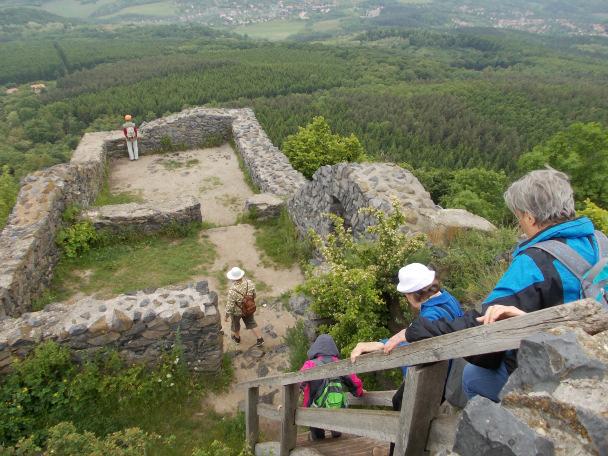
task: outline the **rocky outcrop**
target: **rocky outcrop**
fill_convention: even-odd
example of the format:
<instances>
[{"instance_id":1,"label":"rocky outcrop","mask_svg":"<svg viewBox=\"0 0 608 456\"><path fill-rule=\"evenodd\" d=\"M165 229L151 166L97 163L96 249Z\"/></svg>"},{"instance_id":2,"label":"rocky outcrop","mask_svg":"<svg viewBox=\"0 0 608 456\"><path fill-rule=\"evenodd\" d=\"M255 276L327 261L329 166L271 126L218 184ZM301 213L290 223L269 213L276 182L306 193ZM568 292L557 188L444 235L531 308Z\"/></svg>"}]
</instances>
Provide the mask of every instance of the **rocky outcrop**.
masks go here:
<instances>
[{"instance_id":1,"label":"rocky outcrop","mask_svg":"<svg viewBox=\"0 0 608 456\"><path fill-rule=\"evenodd\" d=\"M51 340L70 348L76 357L82 359L105 348L115 348L127 361L154 364L160 360L162 354L171 350L178 336L188 365L192 370L214 372L221 367L222 351L221 323L217 305L217 294L208 290L207 281L187 286L168 289L146 290L125 294L106 301L86 298L72 305L52 304L46 307L44 311L27 313L16 319L5 319L0 322L0 372L7 372L15 358L24 358L38 343Z\"/></svg>"},{"instance_id":2,"label":"rocky outcrop","mask_svg":"<svg viewBox=\"0 0 608 456\"><path fill-rule=\"evenodd\" d=\"M254 214L257 220L262 220L270 218L277 217L285 206L285 201L282 199L270 193L263 193L254 195L246 200L245 205L245 211Z\"/></svg>"},{"instance_id":3,"label":"rocky outcrop","mask_svg":"<svg viewBox=\"0 0 608 456\"><path fill-rule=\"evenodd\" d=\"M581 330L573 331L568 328L560 329L547 333L542 333L523 341L518 354L518 368L511 376L501 394L501 404L496 404L484 398L476 398L467 404L457 432L454 450L460 455L477 454L531 455L603 455L608 453L608 331L592 337Z\"/></svg>"},{"instance_id":4,"label":"rocky outcrop","mask_svg":"<svg viewBox=\"0 0 608 456\"><path fill-rule=\"evenodd\" d=\"M141 204L135 203L94 207L81 214L83 219L90 220L95 228L115 232L131 230L144 234L151 234L162 230L174 225L185 225L190 223L202 221L200 201L193 197L184 197L179 199L166 201L161 203L145 203Z\"/></svg>"},{"instance_id":5,"label":"rocky outcrop","mask_svg":"<svg viewBox=\"0 0 608 456\"><path fill-rule=\"evenodd\" d=\"M301 234L305 234L311 229L320 234L325 235L332 231L331 221L324 215L331 212L343 218L346 227L351 228L354 234L359 236L365 233L366 228L375 223L375 218L371 215L359 212L361 208L372 207L387 212L393 211L391 202L394 198L403 210L406 216L405 228L411 232L424 232L435 235L438 241L453 230L473 228L487 231L495 229L493 225L482 218L461 210L447 210L437 207L431 199L429 194L412 173L394 164L382 163L343 163L335 165L322 167L313 175L313 179L298 190L288 203L289 213Z\"/></svg>"}]
</instances>

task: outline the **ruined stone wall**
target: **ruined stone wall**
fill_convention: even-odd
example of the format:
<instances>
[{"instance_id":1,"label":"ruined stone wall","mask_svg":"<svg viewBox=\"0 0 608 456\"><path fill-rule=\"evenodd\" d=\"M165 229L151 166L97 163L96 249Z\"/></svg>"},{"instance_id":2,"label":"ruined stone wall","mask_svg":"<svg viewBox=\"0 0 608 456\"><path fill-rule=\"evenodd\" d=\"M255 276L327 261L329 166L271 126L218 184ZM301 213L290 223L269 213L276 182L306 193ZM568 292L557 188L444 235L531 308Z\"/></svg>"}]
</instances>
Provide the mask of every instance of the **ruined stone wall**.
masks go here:
<instances>
[{"instance_id":1,"label":"ruined stone wall","mask_svg":"<svg viewBox=\"0 0 608 456\"><path fill-rule=\"evenodd\" d=\"M36 344L46 341L54 341L69 348L79 360L106 348L115 349L126 361L154 364L160 360L162 354L171 351L178 333L188 367L193 370L215 372L221 368L222 352L221 322L217 306L217 294L208 290L207 281L186 286L142 291L127 294L105 301L86 298L71 305L51 304L43 311L24 314L19 318L0 320L0 373L8 372L15 359L24 357L35 348Z\"/></svg>"},{"instance_id":2,"label":"ruined stone wall","mask_svg":"<svg viewBox=\"0 0 608 456\"><path fill-rule=\"evenodd\" d=\"M288 210L300 233L305 234L311 229L320 234L327 235L332 229L331 221L324 215L329 212L337 214L343 218L346 226L352 229L355 235L362 235L367 227L375 223L375 217L360 212L361 208L372 207L389 213L392 209L392 200L396 199L406 215L405 227L412 232L425 232L440 237L453 228L473 228L487 231L494 229L493 225L484 219L463 210L443 209L436 206L428 193L412 173L394 164L384 163L342 163L337 165L321 167L313 176L312 180L303 185L288 202Z\"/></svg>"},{"instance_id":3,"label":"ruined stone wall","mask_svg":"<svg viewBox=\"0 0 608 456\"><path fill-rule=\"evenodd\" d=\"M58 260L59 252L55 242L56 234L60 227L62 214L67 206L74 203L84 206L89 205L96 197L103 183L105 168L105 141L117 135L111 132L85 133L70 163L58 165L31 174L24 178L16 203L4 229L0 234L0 316L8 315L17 316L31 308L32 299L44 290L50 282L53 269Z\"/></svg>"},{"instance_id":4,"label":"ruined stone wall","mask_svg":"<svg viewBox=\"0 0 608 456\"><path fill-rule=\"evenodd\" d=\"M61 215L67 206L75 202L86 208L94 201L103 183L106 158L127 155L125 142L121 129L110 132L88 133L84 135L70 162L33 173L25 178L14 208L6 226L0 235L0 317L7 315L15 317L30 310L32 302L49 284L60 254L54 240L61 224ZM172 144L181 147L197 147L228 140L232 137L247 169L256 185L262 190L283 197L291 196L305 181L304 177L292 168L287 159L270 141L250 109L218 109L194 108L141 125L140 131L139 150L143 154L159 151L163 138L169 138ZM144 226L154 230L171 221L193 217L192 204L182 210L141 207L134 216L121 219L121 208L116 209L119 213L103 218L108 209L98 210L99 224L108 227L112 218L119 223Z\"/></svg>"},{"instance_id":5,"label":"ruined stone wall","mask_svg":"<svg viewBox=\"0 0 608 456\"><path fill-rule=\"evenodd\" d=\"M148 203L133 203L95 207L85 211L80 217L90 221L96 229L117 233L126 230L136 230L137 233L150 234L158 232L175 224L188 224L202 221L200 201L194 197L190 196L162 202Z\"/></svg>"}]
</instances>

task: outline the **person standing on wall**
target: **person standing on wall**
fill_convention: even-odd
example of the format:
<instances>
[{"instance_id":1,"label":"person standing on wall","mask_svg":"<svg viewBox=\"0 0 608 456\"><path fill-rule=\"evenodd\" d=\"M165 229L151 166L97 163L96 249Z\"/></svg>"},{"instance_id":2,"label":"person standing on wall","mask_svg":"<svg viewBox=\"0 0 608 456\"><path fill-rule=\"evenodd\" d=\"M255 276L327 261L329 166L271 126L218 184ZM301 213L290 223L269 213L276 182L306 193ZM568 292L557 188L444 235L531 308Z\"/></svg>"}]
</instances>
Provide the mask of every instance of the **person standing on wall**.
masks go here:
<instances>
[{"instance_id":1,"label":"person standing on wall","mask_svg":"<svg viewBox=\"0 0 608 456\"><path fill-rule=\"evenodd\" d=\"M243 320L246 328L252 330L257 339L256 344L259 348L264 344L264 340L258 328L254 316L256 310L255 299L256 296L255 285L252 281L244 278L245 272L241 269L237 267L233 267L227 274L227 278L232 281L227 297L225 321L231 321L231 339L237 343L241 343L240 330L240 321Z\"/></svg>"},{"instance_id":2,"label":"person standing on wall","mask_svg":"<svg viewBox=\"0 0 608 456\"><path fill-rule=\"evenodd\" d=\"M138 160L138 130L136 126L132 121L132 116L128 114L124 116L125 123L123 125L123 133L126 140L129 157L130 161Z\"/></svg>"}]
</instances>

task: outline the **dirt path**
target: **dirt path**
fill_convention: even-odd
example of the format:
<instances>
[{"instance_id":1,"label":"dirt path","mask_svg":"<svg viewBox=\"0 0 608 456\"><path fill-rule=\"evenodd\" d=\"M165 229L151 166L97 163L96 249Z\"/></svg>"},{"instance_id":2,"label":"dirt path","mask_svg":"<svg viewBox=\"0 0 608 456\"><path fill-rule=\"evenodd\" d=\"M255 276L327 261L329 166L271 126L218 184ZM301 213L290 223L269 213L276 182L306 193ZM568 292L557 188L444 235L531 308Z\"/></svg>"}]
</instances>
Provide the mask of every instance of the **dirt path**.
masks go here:
<instances>
[{"instance_id":1,"label":"dirt path","mask_svg":"<svg viewBox=\"0 0 608 456\"><path fill-rule=\"evenodd\" d=\"M159 201L185 195L192 195L200 199L203 220L222 226L206 230L200 233L214 244L217 254L216 259L207 275L194 278L194 280L208 280L210 288L218 293L220 313L224 315L226 290L228 285L225 272L235 265L245 270L249 278L255 281L258 292L256 320L265 338L264 350L254 347L255 337L251 331L242 330L242 342L238 345L231 340L229 323L222 321L224 333L224 351L232 357L235 374L234 384L227 393L208 398L202 409L214 408L218 413L236 413L239 402L244 399L242 391L235 389L234 385L243 380L283 372L288 366L287 348L283 341L287 328L294 326L295 320L292 314L284 310L280 295L293 289L304 280L298 265L288 269L276 269L267 265L255 245L255 228L247 224L235 224L244 207L244 201L253 193L246 183L239 167L236 155L228 144L217 148L179 152L162 155L143 156L135 163L122 158L112 163L110 185L112 192L133 192L141 194L145 201Z\"/></svg>"}]
</instances>

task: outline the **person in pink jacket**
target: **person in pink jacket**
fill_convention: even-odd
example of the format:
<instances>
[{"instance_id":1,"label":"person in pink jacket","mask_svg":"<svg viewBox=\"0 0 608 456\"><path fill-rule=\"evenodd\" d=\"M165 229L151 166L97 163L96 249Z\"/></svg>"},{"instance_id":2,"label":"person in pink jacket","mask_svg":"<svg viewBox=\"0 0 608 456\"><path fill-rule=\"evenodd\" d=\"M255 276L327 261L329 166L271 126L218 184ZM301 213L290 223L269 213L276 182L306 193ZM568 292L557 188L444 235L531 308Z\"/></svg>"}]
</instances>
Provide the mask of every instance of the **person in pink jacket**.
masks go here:
<instances>
[{"instance_id":1,"label":"person in pink jacket","mask_svg":"<svg viewBox=\"0 0 608 456\"><path fill-rule=\"evenodd\" d=\"M346 375L335 379L315 380L301 383L300 387L303 392L303 407L319 406L315 403L322 394L329 380L339 380L347 391L357 397L361 397L364 391L361 379L354 374ZM339 351L332 337L327 334L320 334L307 352L308 359L299 370L304 371L327 363L339 361ZM325 439L325 430L311 427L310 430L310 439L313 440ZM331 431L332 437L340 437L341 433L336 431Z\"/></svg>"}]
</instances>

